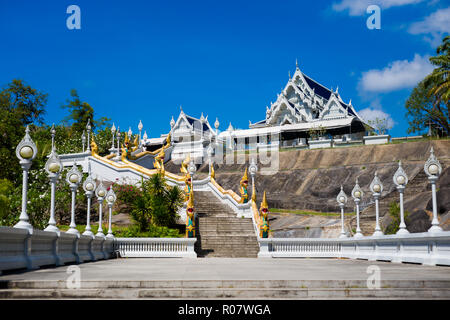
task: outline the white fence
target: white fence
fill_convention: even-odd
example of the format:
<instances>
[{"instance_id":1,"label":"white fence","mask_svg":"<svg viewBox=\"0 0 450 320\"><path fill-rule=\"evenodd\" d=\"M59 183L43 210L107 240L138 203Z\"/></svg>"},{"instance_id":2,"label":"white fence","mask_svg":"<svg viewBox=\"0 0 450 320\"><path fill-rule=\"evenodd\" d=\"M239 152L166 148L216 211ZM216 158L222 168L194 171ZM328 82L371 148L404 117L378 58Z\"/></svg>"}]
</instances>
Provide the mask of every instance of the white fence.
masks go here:
<instances>
[{"instance_id":1,"label":"white fence","mask_svg":"<svg viewBox=\"0 0 450 320\"><path fill-rule=\"evenodd\" d=\"M197 254L194 250L194 246L197 239L195 238L116 238L114 241L114 249L119 253L120 257L173 257L196 258Z\"/></svg>"},{"instance_id":2,"label":"white fence","mask_svg":"<svg viewBox=\"0 0 450 320\"><path fill-rule=\"evenodd\" d=\"M402 235L388 235L377 237L373 237L337 239L295 238L278 238L258 239L260 246L259 258L287 258L310 257L363 259L371 261L383 261L415 263L427 265L445 265L450 266L450 231L431 234L427 232Z\"/></svg>"},{"instance_id":3,"label":"white fence","mask_svg":"<svg viewBox=\"0 0 450 320\"><path fill-rule=\"evenodd\" d=\"M93 261L112 257L113 251L113 240L100 237L77 235L61 232L60 233L44 231L34 229L32 233L25 229L0 226L0 275L2 271L16 269L36 269L42 266L52 265L57 266L63 265L69 263L80 263L88 261Z\"/></svg>"}]
</instances>

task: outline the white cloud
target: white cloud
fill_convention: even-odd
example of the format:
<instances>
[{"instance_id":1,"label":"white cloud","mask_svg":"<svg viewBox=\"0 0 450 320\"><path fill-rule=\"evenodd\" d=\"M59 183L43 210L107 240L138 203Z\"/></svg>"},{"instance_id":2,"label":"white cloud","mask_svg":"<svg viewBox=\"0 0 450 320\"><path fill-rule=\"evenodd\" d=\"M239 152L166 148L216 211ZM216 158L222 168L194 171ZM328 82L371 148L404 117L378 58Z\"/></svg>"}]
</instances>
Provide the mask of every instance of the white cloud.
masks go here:
<instances>
[{"instance_id":1,"label":"white cloud","mask_svg":"<svg viewBox=\"0 0 450 320\"><path fill-rule=\"evenodd\" d=\"M348 11L350 16L357 16L364 15L368 6L371 5L377 5L381 7L379 8L386 9L396 6L401 6L418 3L424 0L342 0L338 3L333 3L332 7L334 11L338 11L339 12L344 11Z\"/></svg>"},{"instance_id":2,"label":"white cloud","mask_svg":"<svg viewBox=\"0 0 450 320\"><path fill-rule=\"evenodd\" d=\"M428 59L429 56L420 56L419 54L415 54L413 61L403 60L398 60L390 63L388 66L381 70L373 69L362 73L362 77L360 80L359 85L362 90L368 92L388 92L406 88L412 88L425 78L428 74L432 72L433 68Z\"/></svg>"},{"instance_id":3,"label":"white cloud","mask_svg":"<svg viewBox=\"0 0 450 320\"><path fill-rule=\"evenodd\" d=\"M388 128L392 128L395 124L395 122L389 114L375 107L369 107L359 111L358 113L366 122L370 120L371 121L373 121L377 119L381 120L385 119Z\"/></svg>"},{"instance_id":4,"label":"white cloud","mask_svg":"<svg viewBox=\"0 0 450 320\"><path fill-rule=\"evenodd\" d=\"M444 33L450 33L450 7L447 8L438 10L434 12L430 15L426 17L421 21L416 22L410 25L408 32L415 35L424 34L429 34L432 36L425 39L428 41L435 47L441 43Z\"/></svg>"}]
</instances>

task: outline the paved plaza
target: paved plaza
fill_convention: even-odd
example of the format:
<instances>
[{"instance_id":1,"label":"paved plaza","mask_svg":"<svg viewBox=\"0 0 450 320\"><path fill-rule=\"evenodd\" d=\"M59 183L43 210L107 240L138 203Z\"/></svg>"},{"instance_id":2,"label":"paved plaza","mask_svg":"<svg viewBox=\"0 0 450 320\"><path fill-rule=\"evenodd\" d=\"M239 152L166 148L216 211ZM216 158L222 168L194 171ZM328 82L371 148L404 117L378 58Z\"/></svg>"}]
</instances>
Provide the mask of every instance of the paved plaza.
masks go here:
<instances>
[{"instance_id":1,"label":"paved plaza","mask_svg":"<svg viewBox=\"0 0 450 320\"><path fill-rule=\"evenodd\" d=\"M386 262L358 260L336 259L270 259L226 258L184 259L173 258L129 258L98 261L78 265L81 271L81 281L115 281L119 280L128 281L167 280L364 280L368 279L367 267L375 265L380 268L381 280L445 280L450 281L450 267L441 266L427 266L408 264L398 264ZM69 266L61 266L20 273L11 273L0 276L0 280L25 280L29 281L58 280L65 280L68 276L66 271Z\"/></svg>"}]
</instances>

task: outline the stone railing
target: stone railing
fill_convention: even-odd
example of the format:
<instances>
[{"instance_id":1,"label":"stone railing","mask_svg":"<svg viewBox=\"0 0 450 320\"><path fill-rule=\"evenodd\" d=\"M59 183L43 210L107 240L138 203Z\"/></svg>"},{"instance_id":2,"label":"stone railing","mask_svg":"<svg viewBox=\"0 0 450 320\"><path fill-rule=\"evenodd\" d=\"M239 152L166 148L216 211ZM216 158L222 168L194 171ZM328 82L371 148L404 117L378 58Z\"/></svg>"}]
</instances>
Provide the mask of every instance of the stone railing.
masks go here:
<instances>
[{"instance_id":1,"label":"stone railing","mask_svg":"<svg viewBox=\"0 0 450 320\"><path fill-rule=\"evenodd\" d=\"M47 266L51 265L58 266L70 263L79 263L103 259L107 259L113 257L113 240L100 237L70 234L63 232L58 233L34 229L32 233L27 229L7 227L0 226L0 271L19 269L36 269L42 266Z\"/></svg>"},{"instance_id":2,"label":"stone railing","mask_svg":"<svg viewBox=\"0 0 450 320\"><path fill-rule=\"evenodd\" d=\"M376 237L375 236L359 238L322 239L316 238L278 238L258 239L260 246L259 258L275 258L288 257L293 258L310 257L364 259L371 261L382 261L416 263L427 265L450 265L450 231L443 231L445 232L433 233L428 232L399 235L387 235Z\"/></svg>"},{"instance_id":3,"label":"stone railing","mask_svg":"<svg viewBox=\"0 0 450 320\"><path fill-rule=\"evenodd\" d=\"M114 250L118 252L121 257L126 257L130 258L135 257L173 257L192 258L196 258L197 254L194 250L194 246L197 239L195 238L114 238Z\"/></svg>"}]
</instances>

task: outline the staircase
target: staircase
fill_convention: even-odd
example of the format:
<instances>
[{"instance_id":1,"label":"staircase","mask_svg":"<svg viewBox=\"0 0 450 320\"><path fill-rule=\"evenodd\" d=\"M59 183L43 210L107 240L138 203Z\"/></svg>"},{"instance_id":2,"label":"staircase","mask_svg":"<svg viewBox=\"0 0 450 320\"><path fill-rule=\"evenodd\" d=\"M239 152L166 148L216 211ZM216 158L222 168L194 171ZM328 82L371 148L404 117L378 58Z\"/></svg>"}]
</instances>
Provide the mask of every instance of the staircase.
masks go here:
<instances>
[{"instance_id":1,"label":"staircase","mask_svg":"<svg viewBox=\"0 0 450 320\"><path fill-rule=\"evenodd\" d=\"M215 197L214 193L207 191L196 191L194 195L195 211L197 215L196 226L196 233L197 241L195 249L199 257L241 257L256 258L259 251L259 247L255 233L252 220L247 218L238 218L232 209Z\"/></svg>"}]
</instances>

